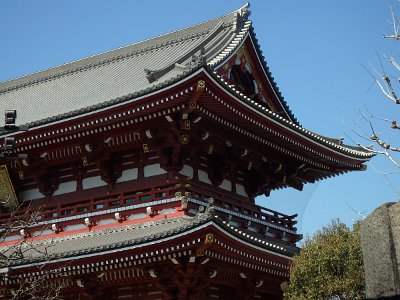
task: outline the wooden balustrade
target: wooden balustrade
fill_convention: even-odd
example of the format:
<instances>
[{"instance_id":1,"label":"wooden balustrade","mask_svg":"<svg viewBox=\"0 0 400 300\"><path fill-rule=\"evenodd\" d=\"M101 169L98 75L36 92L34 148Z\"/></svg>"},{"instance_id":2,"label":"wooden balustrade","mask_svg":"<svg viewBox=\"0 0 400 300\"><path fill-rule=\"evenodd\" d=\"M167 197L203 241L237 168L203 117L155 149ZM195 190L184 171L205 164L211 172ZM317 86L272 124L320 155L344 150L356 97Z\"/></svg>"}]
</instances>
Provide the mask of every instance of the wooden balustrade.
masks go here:
<instances>
[{"instance_id":1,"label":"wooden balustrade","mask_svg":"<svg viewBox=\"0 0 400 300\"><path fill-rule=\"evenodd\" d=\"M100 211L104 210L166 199L175 197L175 192L183 187L188 185L186 181L175 180L164 184L153 186L148 186L140 189L109 194L104 196L81 199L40 209L38 221L43 221ZM191 182L186 189L191 191L191 197L198 200L204 201L212 197L215 205L237 213L292 230L297 230L294 226L297 222L293 219L298 215L289 216L258 205L253 204L248 198L231 192L222 190L206 184ZM10 217L10 213L0 214L0 223L6 223ZM21 210L21 214L25 213L27 208Z\"/></svg>"},{"instance_id":2,"label":"wooden balustrade","mask_svg":"<svg viewBox=\"0 0 400 300\"><path fill-rule=\"evenodd\" d=\"M155 201L175 197L176 186L175 186L178 181L166 184L137 190L114 193L100 197L95 197L73 201L66 203L43 208L38 208L39 211L37 221L42 221L83 214L115 208ZM0 223L5 223L10 219L11 215L10 213L0 214ZM23 215L29 207L22 208L19 214Z\"/></svg>"},{"instance_id":3,"label":"wooden balustrade","mask_svg":"<svg viewBox=\"0 0 400 300\"><path fill-rule=\"evenodd\" d=\"M252 203L246 197L238 195L228 191L217 190L211 186L207 186L206 184L192 183L192 197L198 200L206 200L211 197L215 200L215 205L265 222L281 226L288 229L296 231L295 224L298 222L294 220L298 214L290 216Z\"/></svg>"}]
</instances>

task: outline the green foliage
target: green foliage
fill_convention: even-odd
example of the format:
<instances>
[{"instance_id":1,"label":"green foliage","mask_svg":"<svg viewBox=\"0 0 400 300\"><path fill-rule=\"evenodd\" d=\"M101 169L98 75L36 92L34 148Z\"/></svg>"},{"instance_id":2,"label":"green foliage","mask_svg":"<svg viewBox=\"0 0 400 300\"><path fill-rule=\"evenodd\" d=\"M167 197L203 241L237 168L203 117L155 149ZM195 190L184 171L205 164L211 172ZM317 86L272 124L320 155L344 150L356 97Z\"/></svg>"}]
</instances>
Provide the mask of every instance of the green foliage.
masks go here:
<instances>
[{"instance_id":1,"label":"green foliage","mask_svg":"<svg viewBox=\"0 0 400 300\"><path fill-rule=\"evenodd\" d=\"M337 220L335 220L328 226L317 232L312 238L305 241L299 255L295 256L292 262L290 274L290 280L282 285L285 300L310 300L365 299L364 275L360 236L360 223L354 225L353 229L349 229L346 225Z\"/></svg>"}]
</instances>

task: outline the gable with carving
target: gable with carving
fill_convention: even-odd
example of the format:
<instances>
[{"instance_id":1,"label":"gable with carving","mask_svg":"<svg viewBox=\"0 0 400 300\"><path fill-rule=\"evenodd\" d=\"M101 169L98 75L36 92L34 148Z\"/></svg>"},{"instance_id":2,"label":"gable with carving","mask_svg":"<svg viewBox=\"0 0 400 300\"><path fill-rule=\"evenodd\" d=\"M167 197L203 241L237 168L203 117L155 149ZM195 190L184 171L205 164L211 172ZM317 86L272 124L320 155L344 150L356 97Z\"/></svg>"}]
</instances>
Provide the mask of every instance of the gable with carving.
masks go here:
<instances>
[{"instance_id":1,"label":"gable with carving","mask_svg":"<svg viewBox=\"0 0 400 300\"><path fill-rule=\"evenodd\" d=\"M276 96L274 91L266 77L263 73L263 67L258 62L258 58L249 37L238 50L221 66L215 72L231 85L251 99L263 105L270 110L281 115L283 117L290 119L285 112L284 107L280 101Z\"/></svg>"}]
</instances>

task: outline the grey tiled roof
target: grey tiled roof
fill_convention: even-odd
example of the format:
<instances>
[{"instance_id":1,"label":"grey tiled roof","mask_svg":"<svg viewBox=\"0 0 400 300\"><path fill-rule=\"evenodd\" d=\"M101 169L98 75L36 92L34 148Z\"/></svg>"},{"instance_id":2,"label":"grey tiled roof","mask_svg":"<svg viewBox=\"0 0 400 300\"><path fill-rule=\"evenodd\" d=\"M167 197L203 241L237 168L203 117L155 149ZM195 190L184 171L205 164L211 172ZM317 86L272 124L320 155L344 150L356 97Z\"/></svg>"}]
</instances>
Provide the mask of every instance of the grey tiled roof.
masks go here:
<instances>
[{"instance_id":1,"label":"grey tiled roof","mask_svg":"<svg viewBox=\"0 0 400 300\"><path fill-rule=\"evenodd\" d=\"M203 56L206 61L211 61L222 52L233 39L237 38L246 24L247 8L243 8L224 16L201 24L170 33L151 39L77 61L5 82L0 84L0 99L3 109L16 109L18 113L18 124L29 124L33 126L76 114L95 109L99 106L115 103L115 99L123 100L127 95L134 96L167 84L178 77L184 76L195 64L185 68L181 67L190 64L193 56ZM145 69L156 72L157 80L150 82L146 76Z\"/></svg>"},{"instance_id":2,"label":"grey tiled roof","mask_svg":"<svg viewBox=\"0 0 400 300\"><path fill-rule=\"evenodd\" d=\"M268 243L263 244L233 229L218 218L214 216L212 208L193 217L186 216L146 222L138 224L121 226L109 229L99 230L32 242L27 243L27 249L22 260L9 260L9 267L49 260L74 258L75 259L81 256L90 255L98 253L100 255L109 251L126 250L134 246L140 246L150 242L153 244L168 238L173 238L190 230L195 230L207 223L213 224L223 230L237 236L240 239L253 243L257 246L290 256L298 250L293 247L287 247L285 248ZM0 251L3 255L8 256L15 252L9 248L2 246ZM45 257L42 253L46 253Z\"/></svg>"}]
</instances>

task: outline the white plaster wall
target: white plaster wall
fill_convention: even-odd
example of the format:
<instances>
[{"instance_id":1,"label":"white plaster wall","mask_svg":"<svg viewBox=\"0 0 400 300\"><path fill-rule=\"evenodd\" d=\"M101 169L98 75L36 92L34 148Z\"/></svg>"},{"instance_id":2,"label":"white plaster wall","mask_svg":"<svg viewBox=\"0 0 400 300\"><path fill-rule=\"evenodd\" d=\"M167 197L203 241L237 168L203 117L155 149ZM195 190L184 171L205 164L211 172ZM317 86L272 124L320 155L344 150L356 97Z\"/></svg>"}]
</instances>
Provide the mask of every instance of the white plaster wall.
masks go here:
<instances>
[{"instance_id":1,"label":"white plaster wall","mask_svg":"<svg viewBox=\"0 0 400 300\"><path fill-rule=\"evenodd\" d=\"M118 221L114 219L103 219L105 220L101 220L95 225L104 225L108 224L115 223Z\"/></svg>"},{"instance_id":2,"label":"white plaster wall","mask_svg":"<svg viewBox=\"0 0 400 300\"><path fill-rule=\"evenodd\" d=\"M18 196L18 199L21 201L29 201L35 199L43 198L44 196L41 192L40 194L38 187L37 189L33 189L20 192Z\"/></svg>"},{"instance_id":3,"label":"white plaster wall","mask_svg":"<svg viewBox=\"0 0 400 300\"><path fill-rule=\"evenodd\" d=\"M237 194L247 197L248 197L248 195L245 190L244 186L240 184L236 184L236 190Z\"/></svg>"},{"instance_id":4,"label":"white plaster wall","mask_svg":"<svg viewBox=\"0 0 400 300\"><path fill-rule=\"evenodd\" d=\"M164 209L160 211L159 210L159 214L168 214L176 212L176 209L172 208L167 208L165 209Z\"/></svg>"},{"instance_id":5,"label":"white plaster wall","mask_svg":"<svg viewBox=\"0 0 400 300\"><path fill-rule=\"evenodd\" d=\"M32 233L32 236L35 237L46 235L53 234L55 233L51 230L49 229L42 231L36 231Z\"/></svg>"},{"instance_id":6,"label":"white plaster wall","mask_svg":"<svg viewBox=\"0 0 400 300\"><path fill-rule=\"evenodd\" d=\"M219 186L220 188L228 191L232 191L232 182L226 179L225 178Z\"/></svg>"},{"instance_id":7,"label":"white plaster wall","mask_svg":"<svg viewBox=\"0 0 400 300\"><path fill-rule=\"evenodd\" d=\"M256 228L252 227L248 227L248 230L254 232L258 232L258 230Z\"/></svg>"},{"instance_id":8,"label":"white plaster wall","mask_svg":"<svg viewBox=\"0 0 400 300\"><path fill-rule=\"evenodd\" d=\"M234 221L229 221L229 224L235 227L239 227L239 223L238 223Z\"/></svg>"},{"instance_id":9,"label":"white plaster wall","mask_svg":"<svg viewBox=\"0 0 400 300\"><path fill-rule=\"evenodd\" d=\"M11 236L8 236L4 238L4 240L5 242L10 241L12 241L21 239L21 236L19 235L15 235Z\"/></svg>"},{"instance_id":10,"label":"white plaster wall","mask_svg":"<svg viewBox=\"0 0 400 300\"><path fill-rule=\"evenodd\" d=\"M58 189L52 194L55 195L59 195L72 192L75 192L77 187L77 181L69 181L71 182L66 182L60 183Z\"/></svg>"},{"instance_id":11,"label":"white plaster wall","mask_svg":"<svg viewBox=\"0 0 400 300\"><path fill-rule=\"evenodd\" d=\"M144 175L145 177L149 177L158 175L166 173L166 171L160 167L160 164L154 164L152 165L148 165L144 167Z\"/></svg>"},{"instance_id":12,"label":"white plaster wall","mask_svg":"<svg viewBox=\"0 0 400 300\"><path fill-rule=\"evenodd\" d=\"M193 178L194 171L192 167L188 165L184 164L186 165L183 165L183 167L179 172L179 174L181 174L191 178Z\"/></svg>"},{"instance_id":13,"label":"white plaster wall","mask_svg":"<svg viewBox=\"0 0 400 300\"><path fill-rule=\"evenodd\" d=\"M102 180L100 176L96 176L92 177L84 178L82 181L82 188L84 189L88 189L96 187L98 187L103 186L108 184Z\"/></svg>"},{"instance_id":14,"label":"white plaster wall","mask_svg":"<svg viewBox=\"0 0 400 300\"><path fill-rule=\"evenodd\" d=\"M66 226L64 229L64 231L78 230L83 228L87 228L85 224L84 226L84 221L82 218L82 224L78 224Z\"/></svg>"},{"instance_id":15,"label":"white plaster wall","mask_svg":"<svg viewBox=\"0 0 400 300\"><path fill-rule=\"evenodd\" d=\"M138 175L138 169L136 168L132 168L134 169L128 169L123 171L121 177L117 179L116 183L123 182L124 182L137 179Z\"/></svg>"},{"instance_id":16,"label":"white plaster wall","mask_svg":"<svg viewBox=\"0 0 400 300\"><path fill-rule=\"evenodd\" d=\"M140 214L135 214L128 217L128 220L132 220L144 218L149 217L144 213L138 213ZM145 210L145 208L142 209Z\"/></svg>"},{"instance_id":17,"label":"white plaster wall","mask_svg":"<svg viewBox=\"0 0 400 300\"><path fill-rule=\"evenodd\" d=\"M199 180L205 183L212 184L212 183L208 176L207 172L203 171L204 170L199 170L198 173Z\"/></svg>"}]
</instances>

